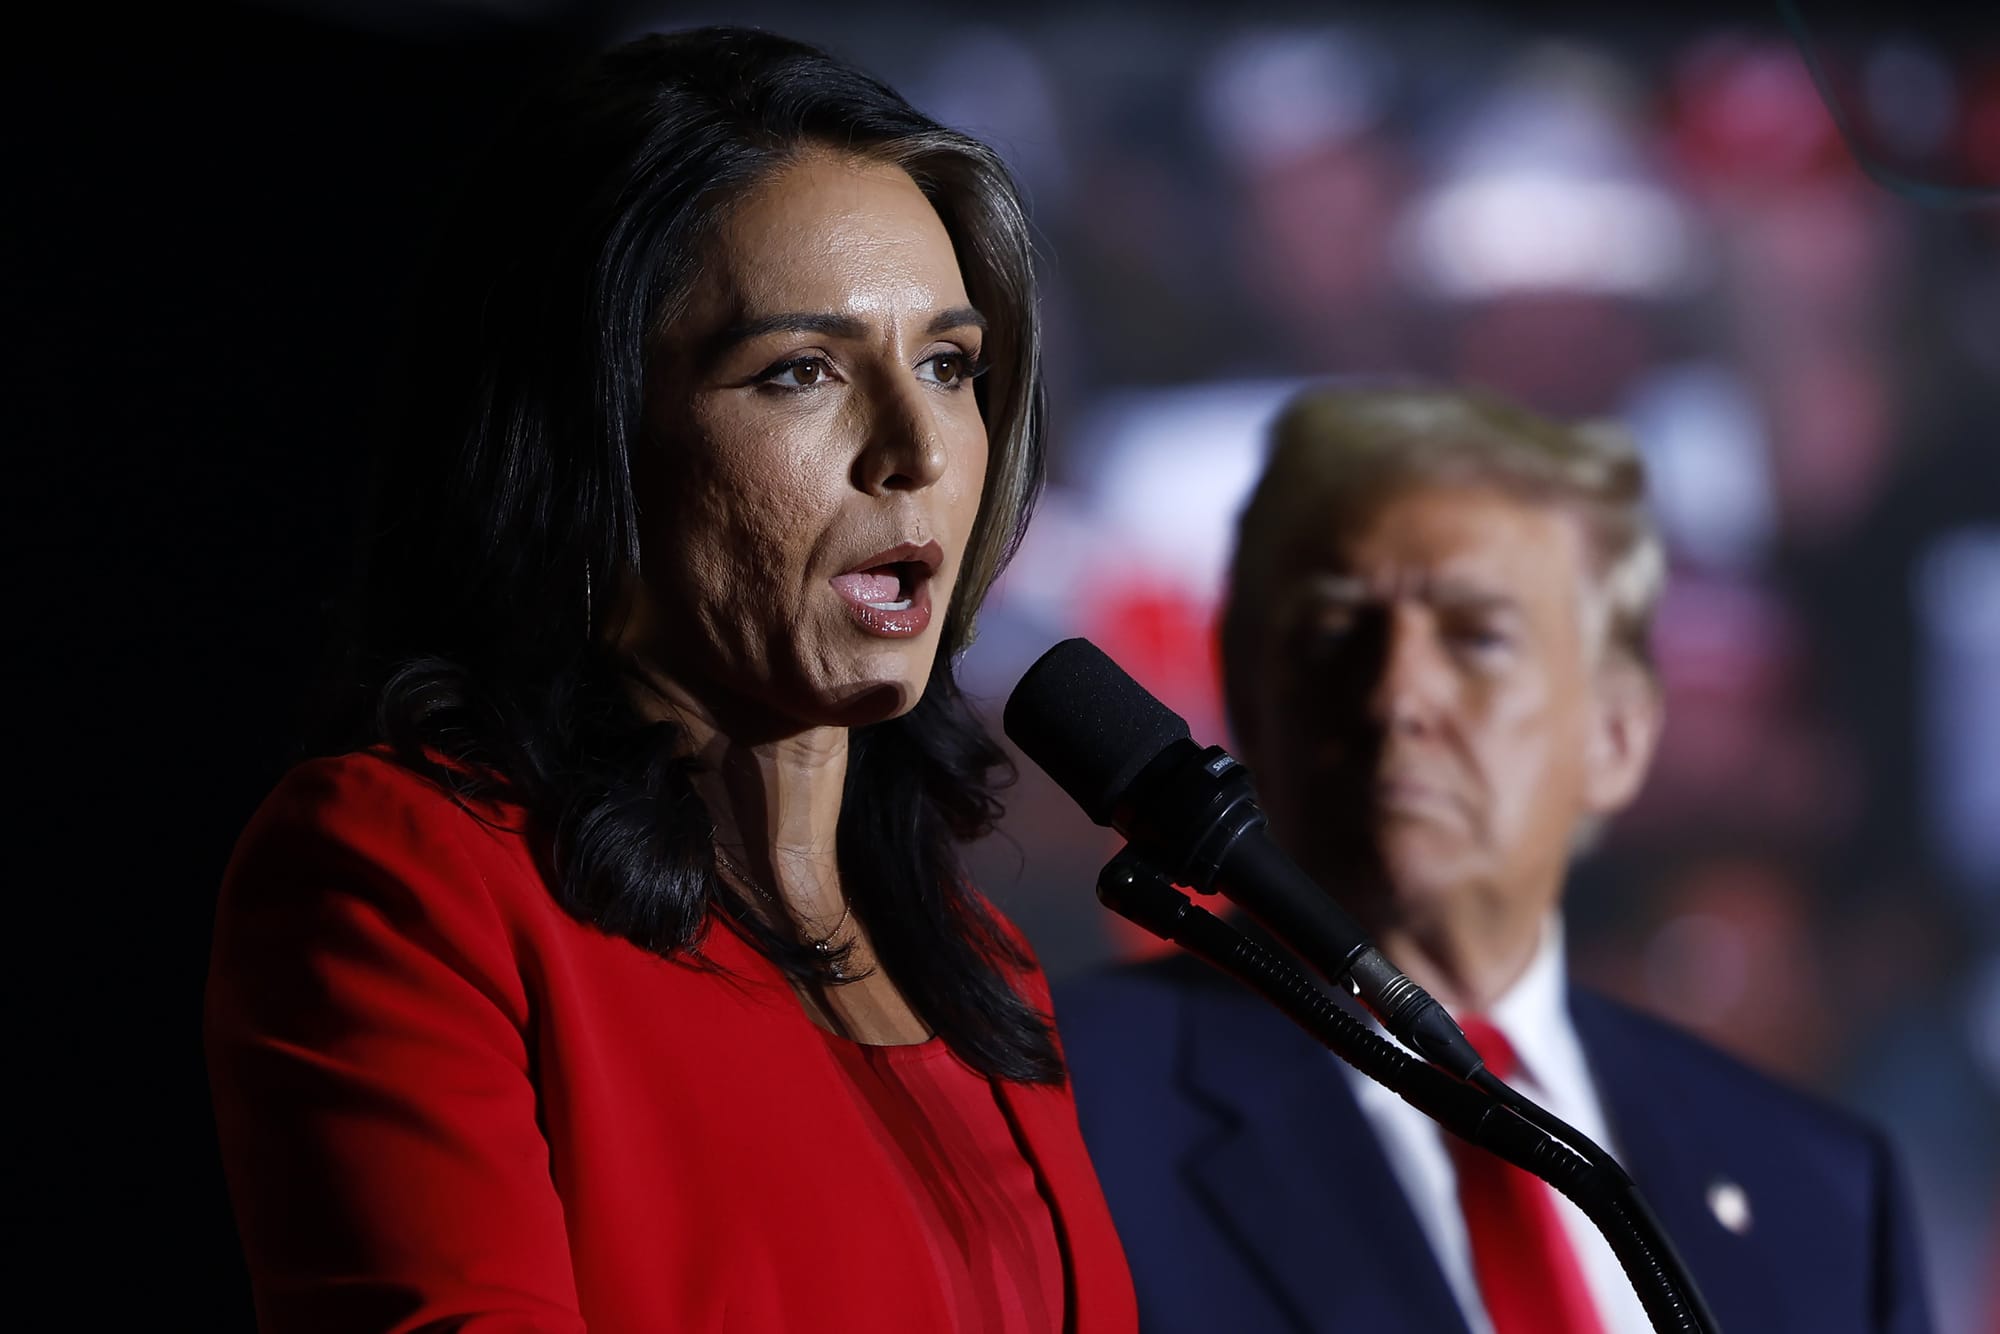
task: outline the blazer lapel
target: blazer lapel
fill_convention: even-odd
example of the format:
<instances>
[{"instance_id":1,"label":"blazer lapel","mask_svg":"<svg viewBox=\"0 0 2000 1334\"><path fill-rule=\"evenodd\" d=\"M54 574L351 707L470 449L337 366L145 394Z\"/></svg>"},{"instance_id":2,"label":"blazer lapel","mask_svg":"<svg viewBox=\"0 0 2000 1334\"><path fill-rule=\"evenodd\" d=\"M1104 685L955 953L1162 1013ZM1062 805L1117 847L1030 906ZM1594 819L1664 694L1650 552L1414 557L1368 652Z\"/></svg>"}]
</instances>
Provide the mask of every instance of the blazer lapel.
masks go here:
<instances>
[{"instance_id":1,"label":"blazer lapel","mask_svg":"<svg viewBox=\"0 0 2000 1334\"><path fill-rule=\"evenodd\" d=\"M1075 1334L1131 1330L1137 1323L1136 1302L1123 1249L1078 1128L1074 1106L1066 1089L994 1080L1000 1099L1045 1187L1057 1232L1068 1258L1070 1320L1067 1328Z\"/></svg>"},{"instance_id":2,"label":"blazer lapel","mask_svg":"<svg viewBox=\"0 0 2000 1334\"><path fill-rule=\"evenodd\" d=\"M1240 1258L1303 1332L1390 1329L1462 1334L1466 1327L1418 1222L1332 1055L1257 998L1215 978L1188 991L1184 1079L1188 1092L1216 1114L1216 1133L1189 1151L1181 1166L1193 1190L1235 1246Z\"/></svg>"},{"instance_id":3,"label":"blazer lapel","mask_svg":"<svg viewBox=\"0 0 2000 1334\"><path fill-rule=\"evenodd\" d=\"M1725 1329L1781 1329L1784 1321L1768 1273L1769 1257L1747 1237L1737 1235L1718 1222L1710 1191L1729 1184L1722 1157L1703 1137L1689 1132L1690 1119L1674 1116L1674 1104L1701 1097L1701 1089L1685 1087L1673 1077L1678 1072L1658 1065L1644 1029L1626 1021L1610 1002L1573 988L1570 996L1572 1017L1606 1112L1618 1158L1634 1180Z\"/></svg>"}]
</instances>

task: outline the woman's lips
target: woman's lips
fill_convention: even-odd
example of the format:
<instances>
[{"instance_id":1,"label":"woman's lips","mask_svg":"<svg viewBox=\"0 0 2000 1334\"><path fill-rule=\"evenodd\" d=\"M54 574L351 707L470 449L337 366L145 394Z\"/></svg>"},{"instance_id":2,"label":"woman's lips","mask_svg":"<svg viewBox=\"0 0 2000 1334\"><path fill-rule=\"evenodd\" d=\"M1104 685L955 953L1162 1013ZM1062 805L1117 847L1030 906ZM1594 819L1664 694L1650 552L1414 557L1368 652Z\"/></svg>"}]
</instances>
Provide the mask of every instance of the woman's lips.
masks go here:
<instances>
[{"instance_id":1,"label":"woman's lips","mask_svg":"<svg viewBox=\"0 0 2000 1334\"><path fill-rule=\"evenodd\" d=\"M921 564L906 562L833 576L829 581L852 617L865 632L882 637L903 638L921 634L930 623L932 613L929 570Z\"/></svg>"},{"instance_id":2,"label":"woman's lips","mask_svg":"<svg viewBox=\"0 0 2000 1334\"><path fill-rule=\"evenodd\" d=\"M862 559L847 571L828 580L858 625L868 633L881 637L904 638L921 634L928 627L932 613L929 583L944 561L942 547L934 540L919 543L906 541Z\"/></svg>"}]
</instances>

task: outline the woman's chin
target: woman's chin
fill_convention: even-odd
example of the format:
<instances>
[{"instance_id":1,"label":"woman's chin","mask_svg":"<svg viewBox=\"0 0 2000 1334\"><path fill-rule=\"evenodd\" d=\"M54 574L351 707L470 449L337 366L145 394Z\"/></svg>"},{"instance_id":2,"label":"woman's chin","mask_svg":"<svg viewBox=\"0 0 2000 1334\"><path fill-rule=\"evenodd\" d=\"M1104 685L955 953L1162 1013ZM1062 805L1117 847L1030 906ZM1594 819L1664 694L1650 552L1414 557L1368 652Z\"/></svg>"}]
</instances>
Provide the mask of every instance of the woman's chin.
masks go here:
<instances>
[{"instance_id":1,"label":"woman's chin","mask_svg":"<svg viewBox=\"0 0 2000 1334\"><path fill-rule=\"evenodd\" d=\"M937 650L934 634L888 647L881 645L842 661L828 663L821 677L819 692L829 709L849 726L862 726L887 720L909 712L919 702L931 674Z\"/></svg>"},{"instance_id":2,"label":"woman's chin","mask_svg":"<svg viewBox=\"0 0 2000 1334\"><path fill-rule=\"evenodd\" d=\"M929 677L933 654L919 651L889 654L873 653L860 660L837 664L832 671L823 671L813 685L810 713L825 725L861 727L893 719L909 712L919 702Z\"/></svg>"},{"instance_id":3,"label":"woman's chin","mask_svg":"<svg viewBox=\"0 0 2000 1334\"><path fill-rule=\"evenodd\" d=\"M890 720L903 715L915 707L922 694L921 685L898 681L860 682L834 693L828 699L825 714L827 725L859 728Z\"/></svg>"}]
</instances>

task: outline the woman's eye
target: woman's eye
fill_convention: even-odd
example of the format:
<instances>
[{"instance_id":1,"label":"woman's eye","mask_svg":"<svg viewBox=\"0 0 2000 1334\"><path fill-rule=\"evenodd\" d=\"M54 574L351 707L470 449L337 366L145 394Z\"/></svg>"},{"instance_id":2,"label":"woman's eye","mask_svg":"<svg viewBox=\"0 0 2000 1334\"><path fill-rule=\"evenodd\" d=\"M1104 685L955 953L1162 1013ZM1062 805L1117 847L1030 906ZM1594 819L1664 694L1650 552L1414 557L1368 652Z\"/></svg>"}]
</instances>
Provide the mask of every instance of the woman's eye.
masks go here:
<instances>
[{"instance_id":1,"label":"woman's eye","mask_svg":"<svg viewBox=\"0 0 2000 1334\"><path fill-rule=\"evenodd\" d=\"M920 364L930 369L929 381L948 387L958 387L975 378L985 370L985 366L977 362L973 356L963 351L953 351L936 354Z\"/></svg>"},{"instance_id":2,"label":"woman's eye","mask_svg":"<svg viewBox=\"0 0 2000 1334\"><path fill-rule=\"evenodd\" d=\"M811 389L832 380L832 369L824 359L817 357L806 357L780 363L766 371L759 379L760 383L788 390Z\"/></svg>"}]
</instances>

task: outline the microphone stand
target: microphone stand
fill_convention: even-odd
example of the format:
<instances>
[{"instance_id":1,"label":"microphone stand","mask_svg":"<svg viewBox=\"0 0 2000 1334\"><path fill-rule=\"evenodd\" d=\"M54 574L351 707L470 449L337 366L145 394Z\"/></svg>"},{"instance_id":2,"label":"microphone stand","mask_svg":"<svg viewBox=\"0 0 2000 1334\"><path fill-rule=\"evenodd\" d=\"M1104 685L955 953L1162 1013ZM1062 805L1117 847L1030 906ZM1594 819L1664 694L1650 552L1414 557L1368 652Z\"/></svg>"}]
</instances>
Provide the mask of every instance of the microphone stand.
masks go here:
<instances>
[{"instance_id":1,"label":"microphone stand","mask_svg":"<svg viewBox=\"0 0 2000 1334\"><path fill-rule=\"evenodd\" d=\"M1105 906L1249 985L1348 1064L1391 1090L1453 1134L1539 1177L1578 1205L1610 1244L1658 1334L1720 1334L1719 1327L1664 1231L1627 1174L1605 1150L1482 1068L1467 1082L1414 1057L1385 1039L1318 988L1290 959L1272 952L1189 900L1129 845L1104 866L1096 890Z\"/></svg>"}]
</instances>

